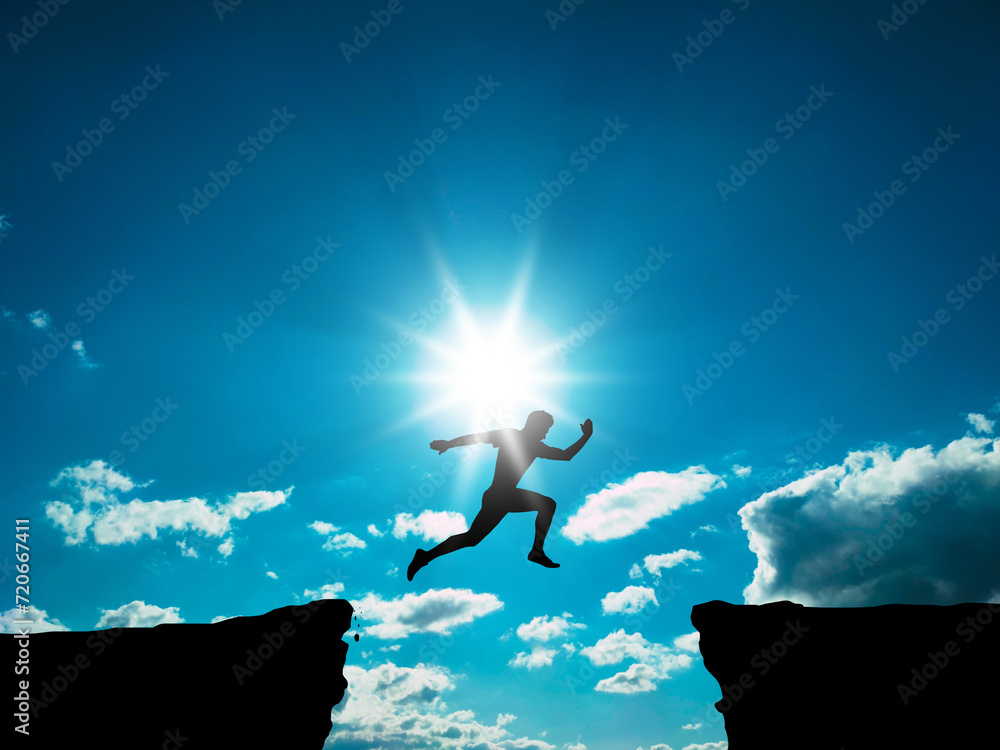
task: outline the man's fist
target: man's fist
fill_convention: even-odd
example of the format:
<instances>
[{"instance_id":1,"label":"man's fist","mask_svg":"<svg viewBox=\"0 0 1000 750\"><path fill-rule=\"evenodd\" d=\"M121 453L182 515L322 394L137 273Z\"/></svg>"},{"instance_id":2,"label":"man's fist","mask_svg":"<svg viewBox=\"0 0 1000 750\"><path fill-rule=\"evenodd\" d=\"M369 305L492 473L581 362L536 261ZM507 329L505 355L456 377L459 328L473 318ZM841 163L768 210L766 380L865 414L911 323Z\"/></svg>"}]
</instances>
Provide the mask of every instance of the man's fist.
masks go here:
<instances>
[{"instance_id":1,"label":"man's fist","mask_svg":"<svg viewBox=\"0 0 1000 750\"><path fill-rule=\"evenodd\" d=\"M430 448L433 450L437 450L439 454L443 454L450 446L448 441L444 440L435 440L430 443Z\"/></svg>"},{"instance_id":2,"label":"man's fist","mask_svg":"<svg viewBox=\"0 0 1000 750\"><path fill-rule=\"evenodd\" d=\"M593 432L593 424L591 419L587 419L582 425L581 423L581 429L584 435L589 438Z\"/></svg>"}]
</instances>

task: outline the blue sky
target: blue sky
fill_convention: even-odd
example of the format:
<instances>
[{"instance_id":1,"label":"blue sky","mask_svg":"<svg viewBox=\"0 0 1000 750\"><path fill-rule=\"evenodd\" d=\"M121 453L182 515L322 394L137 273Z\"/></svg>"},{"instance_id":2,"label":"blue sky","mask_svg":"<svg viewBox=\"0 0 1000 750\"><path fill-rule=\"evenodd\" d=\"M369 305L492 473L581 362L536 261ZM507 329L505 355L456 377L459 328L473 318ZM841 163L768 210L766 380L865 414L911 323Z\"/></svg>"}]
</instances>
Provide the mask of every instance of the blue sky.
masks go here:
<instances>
[{"instance_id":1,"label":"blue sky","mask_svg":"<svg viewBox=\"0 0 1000 750\"><path fill-rule=\"evenodd\" d=\"M334 713L337 747L725 748L718 685L703 668L689 617L692 605L714 599L752 603L786 599L822 606L983 601L996 595L1000 404L996 225L998 8L984 3L810 5L749 1L706 3L276 3L66 4L53 13L21 0L4 8L6 92L0 195L0 382L7 472L0 493L9 516L31 519L32 599L42 627L82 629L255 614L326 595L349 599L359 611L360 643L350 645L348 697ZM520 484L556 498L559 507L545 549L563 567L548 571L525 561L533 517L511 515L478 547L439 559L406 582L410 556L470 522L493 473L494 448L478 445L438 455L427 443L497 426L519 427L534 407L556 416L547 443L566 448L591 417L595 436L571 463L536 461ZM517 365L484 393L465 376L492 356Z\"/></svg>"}]
</instances>

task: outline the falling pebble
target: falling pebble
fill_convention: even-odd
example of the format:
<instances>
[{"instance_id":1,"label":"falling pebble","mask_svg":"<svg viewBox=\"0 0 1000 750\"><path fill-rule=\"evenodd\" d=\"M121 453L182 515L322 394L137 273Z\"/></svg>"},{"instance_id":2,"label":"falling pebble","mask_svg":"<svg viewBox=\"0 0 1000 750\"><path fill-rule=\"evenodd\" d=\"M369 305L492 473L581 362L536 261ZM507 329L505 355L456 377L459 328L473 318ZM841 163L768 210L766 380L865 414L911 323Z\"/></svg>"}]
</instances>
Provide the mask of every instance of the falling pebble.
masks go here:
<instances>
[{"instance_id":1,"label":"falling pebble","mask_svg":"<svg viewBox=\"0 0 1000 750\"><path fill-rule=\"evenodd\" d=\"M355 642L359 642L360 638L359 634L355 633L354 638Z\"/></svg>"}]
</instances>

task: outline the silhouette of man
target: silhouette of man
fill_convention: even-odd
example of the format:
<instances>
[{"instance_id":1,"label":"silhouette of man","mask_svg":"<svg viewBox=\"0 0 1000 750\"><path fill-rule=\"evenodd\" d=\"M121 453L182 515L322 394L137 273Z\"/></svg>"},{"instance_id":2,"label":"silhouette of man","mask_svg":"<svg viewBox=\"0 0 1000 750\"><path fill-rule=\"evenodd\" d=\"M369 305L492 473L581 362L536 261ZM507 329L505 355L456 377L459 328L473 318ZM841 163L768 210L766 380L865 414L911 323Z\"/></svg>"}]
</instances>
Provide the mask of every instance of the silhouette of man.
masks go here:
<instances>
[{"instance_id":1,"label":"silhouette of man","mask_svg":"<svg viewBox=\"0 0 1000 750\"><path fill-rule=\"evenodd\" d=\"M492 531L507 513L536 511L534 545L526 558L531 561L550 568L560 567L543 553L543 544L556 508L556 503L552 498L516 486L535 458L567 461L574 457L593 434L592 420L588 419L581 426L583 434L570 448L561 449L545 445L542 441L553 424L553 418L545 411L533 411L528 417L523 429L507 428L462 436L449 441L436 439L429 446L441 454L450 448L479 443L489 443L499 449L493 482L483 495L481 508L467 532L451 536L429 551L418 549L408 567L407 577L411 582L416 572L438 557L465 547L475 546Z\"/></svg>"}]
</instances>

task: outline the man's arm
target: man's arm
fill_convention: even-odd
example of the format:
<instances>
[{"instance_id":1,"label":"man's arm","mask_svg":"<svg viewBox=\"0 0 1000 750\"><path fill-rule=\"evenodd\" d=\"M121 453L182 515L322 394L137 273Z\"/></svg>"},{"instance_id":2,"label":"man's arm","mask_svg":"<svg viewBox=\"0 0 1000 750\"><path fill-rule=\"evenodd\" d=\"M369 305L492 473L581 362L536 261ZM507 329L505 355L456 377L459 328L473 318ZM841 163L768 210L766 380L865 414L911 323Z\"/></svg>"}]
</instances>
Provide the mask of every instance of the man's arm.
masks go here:
<instances>
[{"instance_id":1,"label":"man's arm","mask_svg":"<svg viewBox=\"0 0 1000 750\"><path fill-rule=\"evenodd\" d=\"M592 420L588 419L581 425L582 435L573 445L565 449L560 449L549 446L543 446L543 450L538 457L554 460L562 460L567 461L572 459L582 448L590 438L593 432Z\"/></svg>"},{"instance_id":2,"label":"man's arm","mask_svg":"<svg viewBox=\"0 0 1000 750\"><path fill-rule=\"evenodd\" d=\"M436 440L431 442L430 446L432 450L436 450L441 454L451 448L470 445L480 443L489 443L494 442L494 431L469 434L449 440Z\"/></svg>"}]
</instances>

